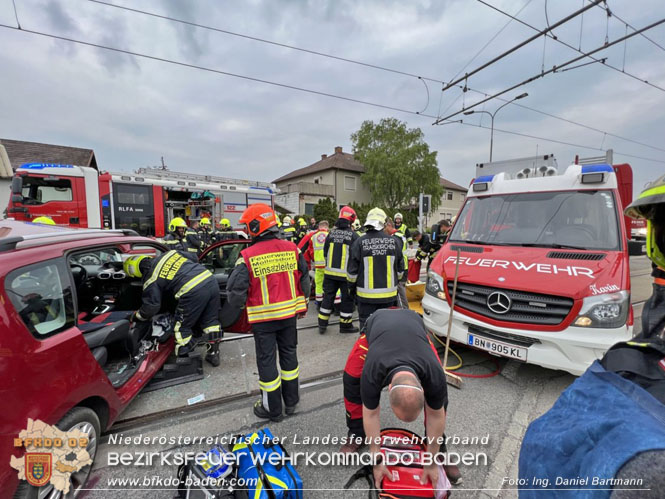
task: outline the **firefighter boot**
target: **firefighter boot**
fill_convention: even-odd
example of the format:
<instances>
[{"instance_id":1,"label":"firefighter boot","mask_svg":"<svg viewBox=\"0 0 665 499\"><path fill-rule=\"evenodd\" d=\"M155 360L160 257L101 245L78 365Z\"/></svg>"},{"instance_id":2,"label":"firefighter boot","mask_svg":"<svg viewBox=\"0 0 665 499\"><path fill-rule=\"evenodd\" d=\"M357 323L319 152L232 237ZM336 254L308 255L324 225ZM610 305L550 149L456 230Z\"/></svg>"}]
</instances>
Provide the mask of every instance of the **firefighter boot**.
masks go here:
<instances>
[{"instance_id":1,"label":"firefighter boot","mask_svg":"<svg viewBox=\"0 0 665 499\"><path fill-rule=\"evenodd\" d=\"M220 354L219 349L220 341L215 341L207 344L207 353L205 359L210 364L214 367L218 367L220 364Z\"/></svg>"},{"instance_id":2,"label":"firefighter boot","mask_svg":"<svg viewBox=\"0 0 665 499\"><path fill-rule=\"evenodd\" d=\"M274 422L278 422L282 421L283 417L281 414L277 416L271 416L269 412L264 407L261 400L258 400L253 407L253 411L255 415L259 418L264 419L268 419Z\"/></svg>"}]
</instances>

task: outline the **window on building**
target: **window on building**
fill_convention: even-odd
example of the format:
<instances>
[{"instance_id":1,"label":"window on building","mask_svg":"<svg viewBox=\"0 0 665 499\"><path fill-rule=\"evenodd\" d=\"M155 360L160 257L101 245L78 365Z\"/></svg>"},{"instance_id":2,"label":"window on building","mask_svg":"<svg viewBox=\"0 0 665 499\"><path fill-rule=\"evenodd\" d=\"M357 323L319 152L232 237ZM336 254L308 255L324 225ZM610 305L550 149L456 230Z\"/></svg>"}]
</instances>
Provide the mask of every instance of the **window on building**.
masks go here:
<instances>
[{"instance_id":1,"label":"window on building","mask_svg":"<svg viewBox=\"0 0 665 499\"><path fill-rule=\"evenodd\" d=\"M305 203L305 214L309 216L313 216L315 204L313 203Z\"/></svg>"},{"instance_id":2,"label":"window on building","mask_svg":"<svg viewBox=\"0 0 665 499\"><path fill-rule=\"evenodd\" d=\"M449 200L453 200L453 192L451 191L447 191L446 194L446 199Z\"/></svg>"},{"instance_id":3,"label":"window on building","mask_svg":"<svg viewBox=\"0 0 665 499\"><path fill-rule=\"evenodd\" d=\"M352 176L344 176L344 189L347 191L356 191L356 177Z\"/></svg>"}]
</instances>

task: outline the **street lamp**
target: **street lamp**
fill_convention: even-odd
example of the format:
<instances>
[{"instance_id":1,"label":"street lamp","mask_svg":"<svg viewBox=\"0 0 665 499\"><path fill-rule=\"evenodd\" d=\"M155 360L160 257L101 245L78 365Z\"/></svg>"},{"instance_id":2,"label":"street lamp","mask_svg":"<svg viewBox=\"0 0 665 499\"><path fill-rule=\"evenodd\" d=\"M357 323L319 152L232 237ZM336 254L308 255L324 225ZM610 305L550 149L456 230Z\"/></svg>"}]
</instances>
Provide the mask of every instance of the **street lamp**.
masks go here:
<instances>
[{"instance_id":1,"label":"street lamp","mask_svg":"<svg viewBox=\"0 0 665 499\"><path fill-rule=\"evenodd\" d=\"M476 113L483 113L491 115L491 131L490 152L490 156L489 161L492 161L493 140L494 124L494 119L499 110L511 103L517 100L527 97L529 94L525 92L517 96L511 100L506 102L498 108L492 113L483 110L481 111L470 110L463 113L465 115L470 115Z\"/></svg>"}]
</instances>

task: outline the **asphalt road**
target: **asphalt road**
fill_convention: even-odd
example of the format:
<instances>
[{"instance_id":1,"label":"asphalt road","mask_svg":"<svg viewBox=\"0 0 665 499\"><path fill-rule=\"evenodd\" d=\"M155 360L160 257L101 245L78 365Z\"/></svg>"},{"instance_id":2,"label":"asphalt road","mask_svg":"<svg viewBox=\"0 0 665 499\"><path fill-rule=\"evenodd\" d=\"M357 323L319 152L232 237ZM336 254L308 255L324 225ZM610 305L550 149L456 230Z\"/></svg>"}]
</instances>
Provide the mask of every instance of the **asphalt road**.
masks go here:
<instances>
[{"instance_id":1,"label":"asphalt road","mask_svg":"<svg viewBox=\"0 0 665 499\"><path fill-rule=\"evenodd\" d=\"M575 378L571 375L509 360L491 358L461 346L455 348L464 361L463 373L488 374L496 370L498 364L502 371L496 376L480 379L465 378L462 389L449 388L447 436L460 442L449 445L449 451L472 456L475 464L460 466L465 481L455 489L455 497L518 497L514 486L510 486L510 478L517 478L517 459L522 438L529 423L548 410L559 395ZM187 445L158 441L153 445L112 442L113 435L106 435L99 450L89 484L92 490L84 491L80 498L115 497L166 498L175 496L175 490L162 481L176 475L176 465L166 463L147 466L114 464L114 453L207 451L207 444ZM207 369L204 380L141 395L120 419L125 421L153 412L185 406L187 398L203 393L207 399L244 392L257 386L252 342L249 338L224 345L225 363L216 370ZM267 425L276 436L286 438L285 445L290 452L329 452L337 450L339 445L304 445L304 437L346 436L341 379L338 375L325 380L304 388L297 413L280 423ZM266 425L251 413L252 397L190 413L174 411L170 416L139 427L120 422L118 428L124 437L204 437L243 434ZM311 329L303 329L300 336L299 354L303 379L341 370L354 338L349 335L340 335L333 325L324 337ZM365 482L357 482L352 491L340 490L356 468L309 463L298 465L308 497L367 497ZM650 295L649 263L643 256L631 259L633 281L633 302L642 301ZM399 423L387 409L382 415L382 426L395 426ZM138 479L138 485L111 483L118 479ZM422 421L408 425L419 434L423 431ZM314 322L311 317L301 323L302 328ZM463 443L475 437L483 440L477 443ZM634 308L638 317L641 310L639 306ZM639 331L639 316L635 325Z\"/></svg>"}]
</instances>

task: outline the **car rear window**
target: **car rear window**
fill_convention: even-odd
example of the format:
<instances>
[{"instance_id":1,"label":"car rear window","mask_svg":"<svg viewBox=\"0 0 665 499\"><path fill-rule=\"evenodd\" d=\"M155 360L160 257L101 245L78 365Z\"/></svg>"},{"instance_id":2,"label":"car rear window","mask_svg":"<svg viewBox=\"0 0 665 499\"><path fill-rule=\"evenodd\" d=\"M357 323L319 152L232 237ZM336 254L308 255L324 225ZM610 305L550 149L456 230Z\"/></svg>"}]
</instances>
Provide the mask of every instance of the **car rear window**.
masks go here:
<instances>
[{"instance_id":1,"label":"car rear window","mask_svg":"<svg viewBox=\"0 0 665 499\"><path fill-rule=\"evenodd\" d=\"M74 326L75 322L75 316L72 292L69 276L63 262L59 260L50 260L17 269L9 273L5 281L5 289L13 305L29 331L38 339L51 336Z\"/></svg>"}]
</instances>

